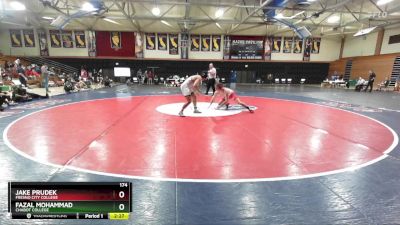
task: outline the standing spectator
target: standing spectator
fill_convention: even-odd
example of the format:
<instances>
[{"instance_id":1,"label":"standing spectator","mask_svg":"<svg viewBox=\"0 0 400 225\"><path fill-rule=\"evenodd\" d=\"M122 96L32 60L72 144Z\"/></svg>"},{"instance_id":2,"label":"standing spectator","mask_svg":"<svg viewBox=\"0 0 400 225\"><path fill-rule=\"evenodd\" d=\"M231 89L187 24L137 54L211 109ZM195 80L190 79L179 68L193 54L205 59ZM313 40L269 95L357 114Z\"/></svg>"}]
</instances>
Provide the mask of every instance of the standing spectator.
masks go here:
<instances>
[{"instance_id":1,"label":"standing spectator","mask_svg":"<svg viewBox=\"0 0 400 225\"><path fill-rule=\"evenodd\" d=\"M41 68L42 83L44 83L44 85L46 93L46 97L48 97L48 93L50 92L48 87L49 79L49 73L47 64L43 64Z\"/></svg>"},{"instance_id":2,"label":"standing spectator","mask_svg":"<svg viewBox=\"0 0 400 225\"><path fill-rule=\"evenodd\" d=\"M367 91L368 87L370 87L370 91L368 92L372 92L373 86L374 81L376 77L376 75L371 69L369 72L369 78L367 87L365 88L365 92Z\"/></svg>"},{"instance_id":3,"label":"standing spectator","mask_svg":"<svg viewBox=\"0 0 400 225\"><path fill-rule=\"evenodd\" d=\"M81 74L80 75L81 77L85 82L88 78L88 73L84 66L82 66L81 69Z\"/></svg>"},{"instance_id":4,"label":"standing spectator","mask_svg":"<svg viewBox=\"0 0 400 225\"><path fill-rule=\"evenodd\" d=\"M213 96L215 92L215 88L216 74L217 76L216 70L213 65L213 63L210 63L209 65L209 69L207 75L208 80L207 81L207 87L205 95L209 95L208 94L210 87L211 87L213 91Z\"/></svg>"},{"instance_id":5,"label":"standing spectator","mask_svg":"<svg viewBox=\"0 0 400 225\"><path fill-rule=\"evenodd\" d=\"M137 72L137 74L136 74L140 84L144 84L142 82L142 72L140 68Z\"/></svg>"},{"instance_id":6,"label":"standing spectator","mask_svg":"<svg viewBox=\"0 0 400 225\"><path fill-rule=\"evenodd\" d=\"M148 78L148 72L146 69L145 71L142 78L143 80L143 84L147 84Z\"/></svg>"},{"instance_id":7,"label":"standing spectator","mask_svg":"<svg viewBox=\"0 0 400 225\"><path fill-rule=\"evenodd\" d=\"M25 71L23 66L19 65L17 67L17 72L19 76L19 80L23 86L28 87L27 82L27 77L25 75Z\"/></svg>"},{"instance_id":8,"label":"standing spectator","mask_svg":"<svg viewBox=\"0 0 400 225\"><path fill-rule=\"evenodd\" d=\"M149 70L148 73L148 82L149 86L151 84L153 84L153 74L151 70Z\"/></svg>"}]
</instances>

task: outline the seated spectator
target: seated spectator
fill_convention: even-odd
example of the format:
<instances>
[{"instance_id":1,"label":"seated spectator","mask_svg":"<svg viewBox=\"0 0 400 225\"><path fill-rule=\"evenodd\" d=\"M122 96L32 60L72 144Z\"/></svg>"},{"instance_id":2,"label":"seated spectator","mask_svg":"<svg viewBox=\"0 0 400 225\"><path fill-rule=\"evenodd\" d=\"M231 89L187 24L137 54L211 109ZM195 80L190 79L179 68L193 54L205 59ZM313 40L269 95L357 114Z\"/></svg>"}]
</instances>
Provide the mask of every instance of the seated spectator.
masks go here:
<instances>
[{"instance_id":1,"label":"seated spectator","mask_svg":"<svg viewBox=\"0 0 400 225\"><path fill-rule=\"evenodd\" d=\"M382 88L387 88L390 82L390 81L387 76L384 81L383 81L379 84L378 85L379 89L377 90L382 91Z\"/></svg>"},{"instance_id":2,"label":"seated spectator","mask_svg":"<svg viewBox=\"0 0 400 225\"><path fill-rule=\"evenodd\" d=\"M355 86L355 91L361 91L363 87L367 85L368 83L369 82L365 80L361 77L359 77Z\"/></svg>"},{"instance_id":3,"label":"seated spectator","mask_svg":"<svg viewBox=\"0 0 400 225\"><path fill-rule=\"evenodd\" d=\"M398 77L397 77L395 85L394 91L399 91L400 93L400 76Z\"/></svg>"},{"instance_id":4,"label":"seated spectator","mask_svg":"<svg viewBox=\"0 0 400 225\"><path fill-rule=\"evenodd\" d=\"M20 85L21 86L17 86L13 92L13 96L12 97L13 101L18 102L23 102L32 100L31 96L27 93L26 89Z\"/></svg>"}]
</instances>

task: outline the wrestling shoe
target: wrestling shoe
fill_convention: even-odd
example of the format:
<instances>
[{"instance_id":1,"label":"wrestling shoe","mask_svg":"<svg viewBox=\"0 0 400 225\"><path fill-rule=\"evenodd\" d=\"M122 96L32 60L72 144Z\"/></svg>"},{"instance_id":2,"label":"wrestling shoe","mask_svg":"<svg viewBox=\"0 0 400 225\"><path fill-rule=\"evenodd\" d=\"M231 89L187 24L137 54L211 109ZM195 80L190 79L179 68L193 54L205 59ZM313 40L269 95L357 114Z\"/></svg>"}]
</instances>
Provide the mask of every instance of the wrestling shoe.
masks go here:
<instances>
[{"instance_id":1,"label":"wrestling shoe","mask_svg":"<svg viewBox=\"0 0 400 225\"><path fill-rule=\"evenodd\" d=\"M198 109L194 109L194 111L192 112L197 113L201 113Z\"/></svg>"}]
</instances>

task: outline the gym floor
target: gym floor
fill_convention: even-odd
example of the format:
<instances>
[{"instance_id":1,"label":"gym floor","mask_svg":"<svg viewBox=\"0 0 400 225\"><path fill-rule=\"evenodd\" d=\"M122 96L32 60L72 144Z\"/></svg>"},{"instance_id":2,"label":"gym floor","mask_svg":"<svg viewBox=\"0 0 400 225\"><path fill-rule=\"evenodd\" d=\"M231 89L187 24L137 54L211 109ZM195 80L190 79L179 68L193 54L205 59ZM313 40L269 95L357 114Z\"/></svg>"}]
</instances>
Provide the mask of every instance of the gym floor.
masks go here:
<instances>
[{"instance_id":1,"label":"gym floor","mask_svg":"<svg viewBox=\"0 0 400 225\"><path fill-rule=\"evenodd\" d=\"M17 105L0 113L0 128L3 134L3 139L0 145L1 186L0 199L0 224L77 224L77 221L57 220L36 221L12 220L7 216L7 181L129 181L133 183L133 211L129 221L79 221L79 224L242 224L400 224L398 214L400 210L400 159L397 134L400 130L400 94L392 92L361 93L345 89L324 89L314 86L297 86L239 85L235 88L241 100L255 108L254 114L232 104L228 110L216 110L204 103L198 104L203 117L191 117L191 106L184 112L188 117L181 118L176 115L185 99L180 94L180 89L160 86L131 86L121 85L112 88L53 97L48 99ZM201 96L198 102L209 102L210 96Z\"/></svg>"}]
</instances>

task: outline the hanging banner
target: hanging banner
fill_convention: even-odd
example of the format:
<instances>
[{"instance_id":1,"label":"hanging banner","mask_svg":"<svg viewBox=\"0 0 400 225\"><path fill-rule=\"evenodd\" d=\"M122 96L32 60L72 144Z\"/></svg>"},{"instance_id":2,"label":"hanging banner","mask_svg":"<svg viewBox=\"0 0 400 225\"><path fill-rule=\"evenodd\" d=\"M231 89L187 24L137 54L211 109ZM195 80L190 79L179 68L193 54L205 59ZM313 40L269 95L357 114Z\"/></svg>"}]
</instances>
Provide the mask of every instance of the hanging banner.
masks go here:
<instances>
[{"instance_id":1,"label":"hanging banner","mask_svg":"<svg viewBox=\"0 0 400 225\"><path fill-rule=\"evenodd\" d=\"M201 51L210 51L210 35L201 35Z\"/></svg>"},{"instance_id":2,"label":"hanging banner","mask_svg":"<svg viewBox=\"0 0 400 225\"><path fill-rule=\"evenodd\" d=\"M273 37L265 37L264 44L264 59L265 61L269 61L271 60L271 56L273 41Z\"/></svg>"},{"instance_id":3,"label":"hanging banner","mask_svg":"<svg viewBox=\"0 0 400 225\"><path fill-rule=\"evenodd\" d=\"M191 35L191 51L199 51L200 49L200 35Z\"/></svg>"},{"instance_id":4,"label":"hanging banner","mask_svg":"<svg viewBox=\"0 0 400 225\"><path fill-rule=\"evenodd\" d=\"M230 36L224 36L224 44L223 55L223 59L230 59L230 51L231 41Z\"/></svg>"},{"instance_id":5,"label":"hanging banner","mask_svg":"<svg viewBox=\"0 0 400 225\"><path fill-rule=\"evenodd\" d=\"M279 53L280 51L282 39L282 37L274 37L273 40L273 44L272 53Z\"/></svg>"},{"instance_id":6,"label":"hanging banner","mask_svg":"<svg viewBox=\"0 0 400 225\"><path fill-rule=\"evenodd\" d=\"M178 49L179 46L178 45L179 41L178 43L178 34L169 34L169 54L173 55L177 55L179 54Z\"/></svg>"},{"instance_id":7,"label":"hanging banner","mask_svg":"<svg viewBox=\"0 0 400 225\"><path fill-rule=\"evenodd\" d=\"M303 44L303 40L299 38L296 37L294 40L294 46L293 53L301 53L302 51Z\"/></svg>"},{"instance_id":8,"label":"hanging banner","mask_svg":"<svg viewBox=\"0 0 400 225\"><path fill-rule=\"evenodd\" d=\"M88 54L90 57L94 57L97 55L96 44L97 46L96 39L96 35L95 31L88 31Z\"/></svg>"},{"instance_id":9,"label":"hanging banner","mask_svg":"<svg viewBox=\"0 0 400 225\"><path fill-rule=\"evenodd\" d=\"M305 41L305 44L303 57L303 61L310 61L310 54L312 50L313 46L312 47L312 42L313 42L311 38L307 38Z\"/></svg>"},{"instance_id":10,"label":"hanging banner","mask_svg":"<svg viewBox=\"0 0 400 225\"><path fill-rule=\"evenodd\" d=\"M21 34L21 30L15 30L11 29L10 31L9 29L10 34L11 44L12 47L22 47L22 41Z\"/></svg>"},{"instance_id":11,"label":"hanging banner","mask_svg":"<svg viewBox=\"0 0 400 225\"><path fill-rule=\"evenodd\" d=\"M25 47L35 47L35 41L34 30L32 29L26 29L28 30L23 30L23 34Z\"/></svg>"},{"instance_id":12,"label":"hanging banner","mask_svg":"<svg viewBox=\"0 0 400 225\"><path fill-rule=\"evenodd\" d=\"M321 42L321 38L313 38L312 41L312 49L311 53L314 54L319 54Z\"/></svg>"},{"instance_id":13,"label":"hanging banner","mask_svg":"<svg viewBox=\"0 0 400 225\"><path fill-rule=\"evenodd\" d=\"M284 41L282 51L284 53L291 53L292 51L293 41L293 37L284 37Z\"/></svg>"},{"instance_id":14,"label":"hanging banner","mask_svg":"<svg viewBox=\"0 0 400 225\"><path fill-rule=\"evenodd\" d=\"M85 31L75 30L77 31L74 31L75 42L76 48L86 48L86 44Z\"/></svg>"},{"instance_id":15,"label":"hanging banner","mask_svg":"<svg viewBox=\"0 0 400 225\"><path fill-rule=\"evenodd\" d=\"M143 58L144 58L144 53L143 48L144 48L143 44L144 46L143 39L144 41L143 37L143 33L139 32L135 32L135 57L140 59Z\"/></svg>"},{"instance_id":16,"label":"hanging banner","mask_svg":"<svg viewBox=\"0 0 400 225\"><path fill-rule=\"evenodd\" d=\"M40 52L40 56L49 56L48 42L46 32L45 30L38 29L40 30L37 30L39 43Z\"/></svg>"},{"instance_id":17,"label":"hanging banner","mask_svg":"<svg viewBox=\"0 0 400 225\"><path fill-rule=\"evenodd\" d=\"M154 33L146 33L146 49L149 50L155 50L156 48L156 34Z\"/></svg>"},{"instance_id":18,"label":"hanging banner","mask_svg":"<svg viewBox=\"0 0 400 225\"><path fill-rule=\"evenodd\" d=\"M181 51L180 50L181 55L181 59L188 59L189 42L189 34L187 33L181 33L180 45Z\"/></svg>"},{"instance_id":19,"label":"hanging banner","mask_svg":"<svg viewBox=\"0 0 400 225\"><path fill-rule=\"evenodd\" d=\"M158 50L167 51L167 42L168 44L167 38L167 34L157 34L158 44Z\"/></svg>"},{"instance_id":20,"label":"hanging banner","mask_svg":"<svg viewBox=\"0 0 400 225\"><path fill-rule=\"evenodd\" d=\"M212 51L217 52L221 51L220 50L221 40L221 36L219 35L215 36L214 34L212 37Z\"/></svg>"},{"instance_id":21,"label":"hanging banner","mask_svg":"<svg viewBox=\"0 0 400 225\"><path fill-rule=\"evenodd\" d=\"M49 30L50 39L51 47L54 48L61 48L62 44L61 42L61 38L60 31L58 30Z\"/></svg>"},{"instance_id":22,"label":"hanging banner","mask_svg":"<svg viewBox=\"0 0 400 225\"><path fill-rule=\"evenodd\" d=\"M122 33L118 32L112 31L114 32L110 32L110 38L111 48L115 50L119 50L120 49L122 45L121 44L121 34Z\"/></svg>"},{"instance_id":23,"label":"hanging banner","mask_svg":"<svg viewBox=\"0 0 400 225\"><path fill-rule=\"evenodd\" d=\"M231 59L261 60L263 59L264 51L264 37L258 36L231 36Z\"/></svg>"},{"instance_id":24,"label":"hanging banner","mask_svg":"<svg viewBox=\"0 0 400 225\"><path fill-rule=\"evenodd\" d=\"M61 33L62 41L64 49L65 48L71 48L75 47L73 45L73 38L72 31L67 31L63 30Z\"/></svg>"}]
</instances>

